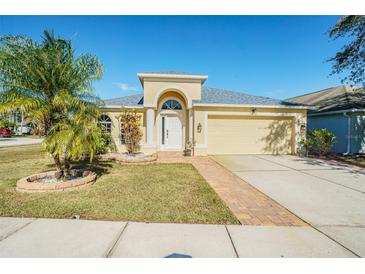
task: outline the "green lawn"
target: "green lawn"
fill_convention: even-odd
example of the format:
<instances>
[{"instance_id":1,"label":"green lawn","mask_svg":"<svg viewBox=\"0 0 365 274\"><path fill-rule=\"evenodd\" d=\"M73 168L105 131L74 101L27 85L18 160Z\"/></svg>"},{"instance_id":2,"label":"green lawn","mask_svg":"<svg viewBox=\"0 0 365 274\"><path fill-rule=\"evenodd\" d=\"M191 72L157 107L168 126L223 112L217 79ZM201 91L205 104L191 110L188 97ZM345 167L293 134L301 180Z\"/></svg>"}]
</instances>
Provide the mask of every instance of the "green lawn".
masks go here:
<instances>
[{"instance_id":1,"label":"green lawn","mask_svg":"<svg viewBox=\"0 0 365 274\"><path fill-rule=\"evenodd\" d=\"M84 219L121 220L156 222L235 224L239 222L224 203L192 165L188 164L156 164L141 166L124 166L108 162L95 164L91 167L100 175L94 185L83 189L59 193L38 193L32 194L15 192L16 182L19 178L42 171L53 169L52 161L44 154L40 152L40 145L0 148L0 216L48 217L53 218L69 218L75 215L79 215Z\"/></svg>"}]
</instances>

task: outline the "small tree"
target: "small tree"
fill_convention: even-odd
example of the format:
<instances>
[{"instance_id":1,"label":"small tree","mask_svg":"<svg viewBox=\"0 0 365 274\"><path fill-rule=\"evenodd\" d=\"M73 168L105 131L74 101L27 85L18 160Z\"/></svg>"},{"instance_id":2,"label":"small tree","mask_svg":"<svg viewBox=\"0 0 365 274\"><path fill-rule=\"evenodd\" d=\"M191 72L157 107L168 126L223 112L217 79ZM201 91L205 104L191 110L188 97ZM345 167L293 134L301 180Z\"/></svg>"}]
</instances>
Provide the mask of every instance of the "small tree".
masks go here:
<instances>
[{"instance_id":1,"label":"small tree","mask_svg":"<svg viewBox=\"0 0 365 274\"><path fill-rule=\"evenodd\" d=\"M122 133L124 136L124 138L128 154L133 154L138 152L140 148L140 142L142 138L142 133L140 129L140 124L141 116L134 111L124 111L121 115L121 121Z\"/></svg>"},{"instance_id":2,"label":"small tree","mask_svg":"<svg viewBox=\"0 0 365 274\"><path fill-rule=\"evenodd\" d=\"M332 147L335 140L336 136L327 129L325 128L320 130L316 129L312 129L312 130L308 132L306 140L301 143L306 147L308 153L315 155L318 155L323 156L327 154L329 154L328 153Z\"/></svg>"},{"instance_id":3,"label":"small tree","mask_svg":"<svg viewBox=\"0 0 365 274\"><path fill-rule=\"evenodd\" d=\"M329 61L333 62L333 69L332 74L337 74L346 73L346 77L342 78L342 82L358 85L365 87L365 72L364 68L365 64L365 16L361 15L352 15L348 16L342 16L335 26L330 29L329 36L334 40L340 38L346 38L348 43L344 45L341 51L337 52L335 56L329 59Z\"/></svg>"},{"instance_id":4,"label":"small tree","mask_svg":"<svg viewBox=\"0 0 365 274\"><path fill-rule=\"evenodd\" d=\"M0 118L0 128L14 129L16 125L14 124L16 123L11 122L4 118Z\"/></svg>"}]
</instances>

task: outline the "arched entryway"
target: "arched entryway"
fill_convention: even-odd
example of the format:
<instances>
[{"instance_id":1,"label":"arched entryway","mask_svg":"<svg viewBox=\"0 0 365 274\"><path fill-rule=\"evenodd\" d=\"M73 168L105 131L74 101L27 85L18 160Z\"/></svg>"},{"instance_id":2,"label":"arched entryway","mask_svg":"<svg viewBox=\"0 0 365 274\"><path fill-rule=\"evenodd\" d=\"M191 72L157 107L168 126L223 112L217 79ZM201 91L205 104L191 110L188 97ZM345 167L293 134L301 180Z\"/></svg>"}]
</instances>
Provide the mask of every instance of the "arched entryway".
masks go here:
<instances>
[{"instance_id":1,"label":"arched entryway","mask_svg":"<svg viewBox=\"0 0 365 274\"><path fill-rule=\"evenodd\" d=\"M157 131L158 143L160 150L181 150L185 147L186 125L186 104L184 99L179 93L175 92L167 92L160 97L158 105L157 114L157 125L158 123Z\"/></svg>"}]
</instances>

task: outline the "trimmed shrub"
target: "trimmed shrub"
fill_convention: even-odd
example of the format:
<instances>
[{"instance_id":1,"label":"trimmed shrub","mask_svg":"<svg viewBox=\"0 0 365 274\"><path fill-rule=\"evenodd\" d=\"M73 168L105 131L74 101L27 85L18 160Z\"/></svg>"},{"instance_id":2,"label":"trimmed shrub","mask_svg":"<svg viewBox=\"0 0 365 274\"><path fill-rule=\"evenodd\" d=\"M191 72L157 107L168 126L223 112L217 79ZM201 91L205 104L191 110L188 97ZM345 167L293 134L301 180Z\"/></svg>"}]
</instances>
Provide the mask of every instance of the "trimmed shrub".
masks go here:
<instances>
[{"instance_id":1,"label":"trimmed shrub","mask_svg":"<svg viewBox=\"0 0 365 274\"><path fill-rule=\"evenodd\" d=\"M327 155L332 147L336 138L334 134L327 129L325 128L320 130L318 129L313 129L307 132L307 136L306 140L301 142L301 143L306 149L308 154L323 156Z\"/></svg>"},{"instance_id":2,"label":"trimmed shrub","mask_svg":"<svg viewBox=\"0 0 365 274\"><path fill-rule=\"evenodd\" d=\"M140 142L142 138L142 133L140 128L141 124L140 125L141 116L135 111L124 111L121 115L121 124L123 135L125 142L128 154L133 154L137 153L140 149Z\"/></svg>"}]
</instances>

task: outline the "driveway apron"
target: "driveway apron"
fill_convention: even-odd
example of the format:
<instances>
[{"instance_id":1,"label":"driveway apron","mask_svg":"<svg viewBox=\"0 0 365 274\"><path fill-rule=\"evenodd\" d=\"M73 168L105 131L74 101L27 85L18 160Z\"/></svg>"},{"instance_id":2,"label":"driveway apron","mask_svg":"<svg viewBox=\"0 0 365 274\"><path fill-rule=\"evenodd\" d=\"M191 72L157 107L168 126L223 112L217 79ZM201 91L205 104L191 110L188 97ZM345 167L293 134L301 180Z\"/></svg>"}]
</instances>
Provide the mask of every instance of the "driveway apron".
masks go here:
<instances>
[{"instance_id":1,"label":"driveway apron","mask_svg":"<svg viewBox=\"0 0 365 274\"><path fill-rule=\"evenodd\" d=\"M293 156L251 155L236 155L234 156L214 156L213 159L217 161L246 182L264 193L311 225L318 230L350 249L355 250L357 255L365 256L365 244L360 245L359 243L365 243L365 175L361 170L344 167L316 159L301 158Z\"/></svg>"}]
</instances>

